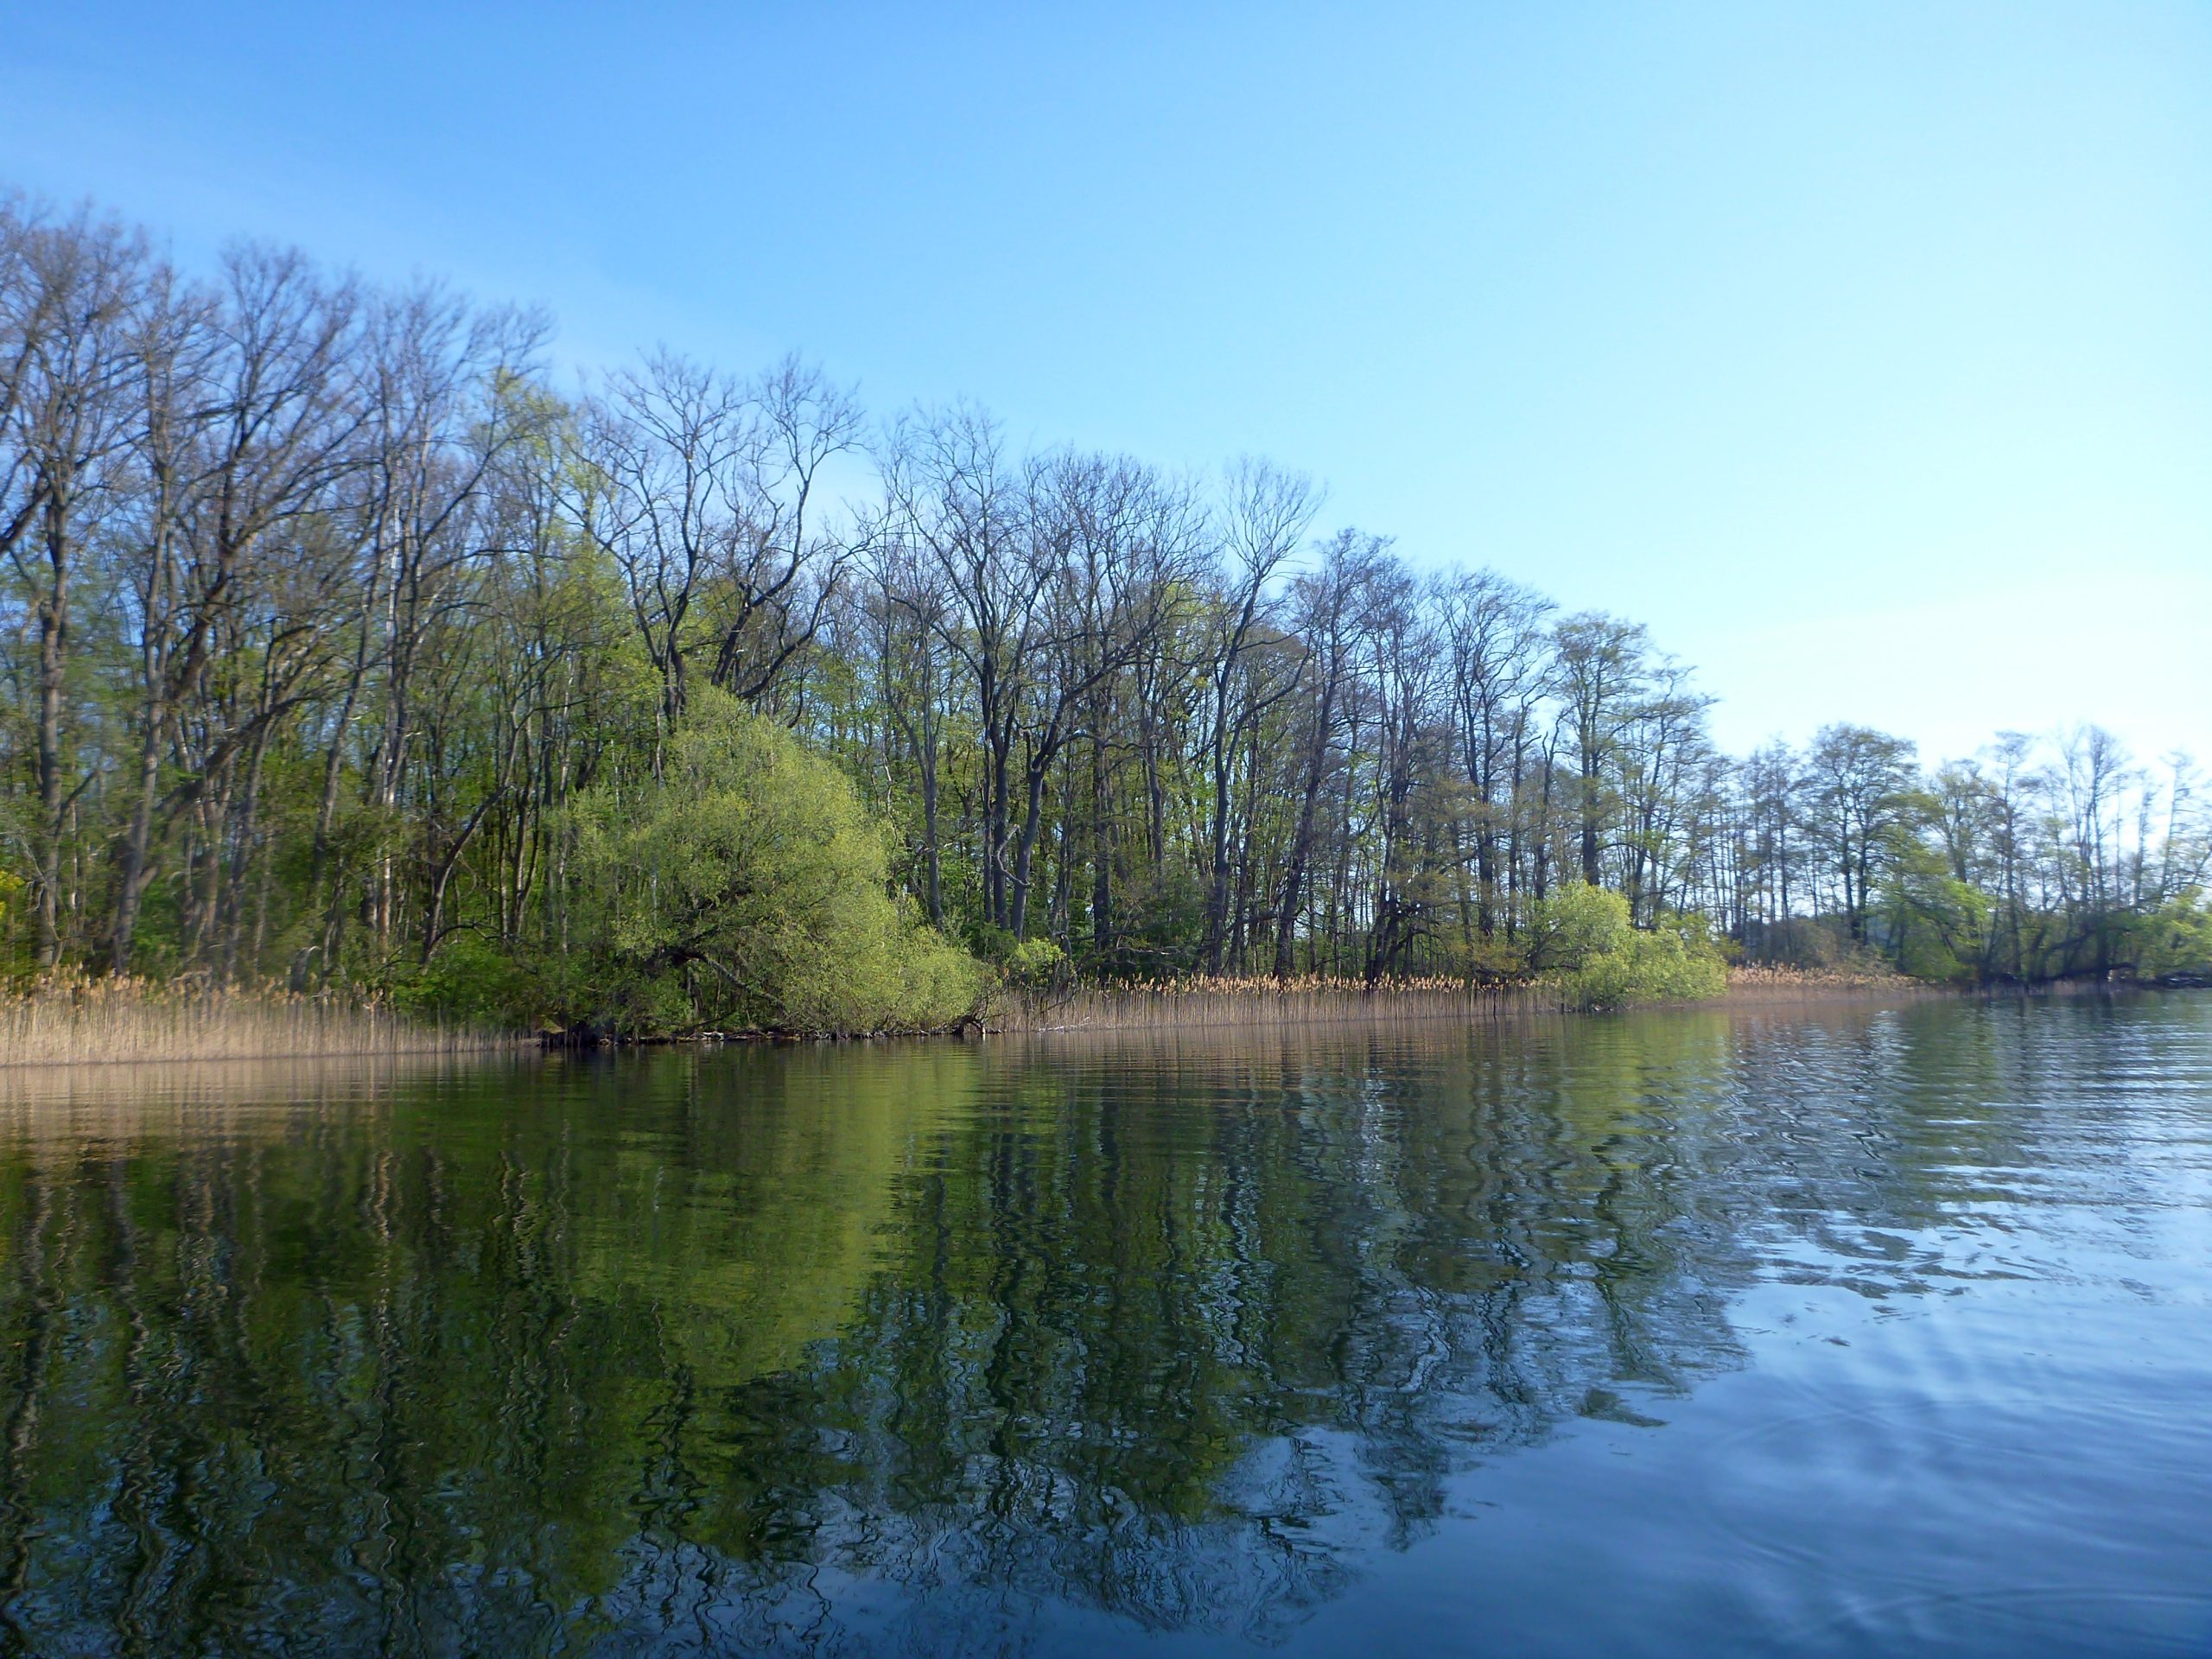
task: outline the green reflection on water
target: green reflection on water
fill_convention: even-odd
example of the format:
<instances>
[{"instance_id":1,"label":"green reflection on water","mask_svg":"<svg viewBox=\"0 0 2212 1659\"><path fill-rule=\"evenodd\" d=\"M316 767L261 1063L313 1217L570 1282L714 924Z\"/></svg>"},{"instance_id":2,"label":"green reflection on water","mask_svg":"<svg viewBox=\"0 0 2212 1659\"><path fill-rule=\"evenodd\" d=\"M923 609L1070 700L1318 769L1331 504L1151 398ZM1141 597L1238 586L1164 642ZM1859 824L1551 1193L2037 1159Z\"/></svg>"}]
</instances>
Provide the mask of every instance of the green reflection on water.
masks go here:
<instances>
[{"instance_id":1,"label":"green reflection on water","mask_svg":"<svg viewBox=\"0 0 2212 1659\"><path fill-rule=\"evenodd\" d=\"M628 1651L660 1643L804 1648L883 1634L990 1643L1058 1606L1103 1611L1147 1626L1264 1635L1341 1587L1367 1551L1405 1543L1438 1523L1448 1477L1579 1414L1649 1421L1700 1377L1742 1362L1727 1304L1758 1274L1806 1271L1880 1295L1916 1290L1941 1268L1899 1241L1961 1206L2021 1200L2040 1157L2003 1107L2075 1052L2024 1038L2006 1011L1946 1007L1796 1020L1700 1014L1419 1034L752 1051L424 1072L215 1068L22 1090L0 1116L1 1329L0 1596L12 1637L32 1651Z\"/></svg>"}]
</instances>

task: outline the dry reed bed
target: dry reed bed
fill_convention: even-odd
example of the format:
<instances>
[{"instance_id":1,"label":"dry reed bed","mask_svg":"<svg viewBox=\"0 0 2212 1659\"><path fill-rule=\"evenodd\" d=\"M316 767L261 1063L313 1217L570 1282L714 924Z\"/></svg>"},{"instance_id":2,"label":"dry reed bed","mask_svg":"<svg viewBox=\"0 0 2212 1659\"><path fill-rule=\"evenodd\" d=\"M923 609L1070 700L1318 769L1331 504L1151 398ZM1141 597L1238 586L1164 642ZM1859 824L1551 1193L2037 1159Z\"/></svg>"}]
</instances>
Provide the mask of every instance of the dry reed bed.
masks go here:
<instances>
[{"instance_id":1,"label":"dry reed bed","mask_svg":"<svg viewBox=\"0 0 2212 1659\"><path fill-rule=\"evenodd\" d=\"M415 1020L383 1006L263 989L219 989L197 985L158 986L144 981L58 979L0 997L0 1067L466 1052L509 1046L509 1037Z\"/></svg>"},{"instance_id":2,"label":"dry reed bed","mask_svg":"<svg viewBox=\"0 0 2212 1659\"><path fill-rule=\"evenodd\" d=\"M1863 1001L1942 995L1946 988L1911 979L1879 969L1809 969L1761 965L1732 967L1724 1001L1731 1005L1817 1001Z\"/></svg>"},{"instance_id":3,"label":"dry reed bed","mask_svg":"<svg viewBox=\"0 0 2212 1659\"><path fill-rule=\"evenodd\" d=\"M1558 1011L1561 1004L1557 988L1547 986L1474 986L1444 979L1389 982L1371 988L1361 981L1311 977L1280 982L1274 979L1224 977L1074 988L1063 993L1017 995L994 1023L1008 1031L1096 1031L1185 1027L1250 1027L1287 1025L1465 1020Z\"/></svg>"},{"instance_id":4,"label":"dry reed bed","mask_svg":"<svg viewBox=\"0 0 2212 1659\"><path fill-rule=\"evenodd\" d=\"M1012 995L992 1026L1010 1032L1069 1032L1474 1020L1561 1013L1567 1006L1560 987L1547 982L1478 987L1444 978L1387 982L1370 987L1363 981L1313 976L1297 979L1194 977L1173 981L1072 988L1064 992ZM1688 1007L1823 1001L1860 1001L1940 995L1940 988L1883 972L1740 967L1730 970L1728 988L1721 997Z\"/></svg>"}]
</instances>

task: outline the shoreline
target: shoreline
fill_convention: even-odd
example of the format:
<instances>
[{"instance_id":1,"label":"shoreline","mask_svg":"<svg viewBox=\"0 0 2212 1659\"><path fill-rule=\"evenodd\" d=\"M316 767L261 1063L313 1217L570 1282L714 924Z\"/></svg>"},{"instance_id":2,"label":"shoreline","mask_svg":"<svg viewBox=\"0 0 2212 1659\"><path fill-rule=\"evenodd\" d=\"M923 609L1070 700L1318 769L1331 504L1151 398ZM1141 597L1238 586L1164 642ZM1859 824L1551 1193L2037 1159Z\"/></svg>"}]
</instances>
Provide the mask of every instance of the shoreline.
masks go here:
<instances>
[{"instance_id":1,"label":"shoreline","mask_svg":"<svg viewBox=\"0 0 2212 1659\"><path fill-rule=\"evenodd\" d=\"M991 1034L1040 1035L1107 1031L1250 1028L1557 1015L1923 1000L1971 993L1897 976L1821 974L1732 969L1727 988L1715 997L1641 1001L1615 1009L1589 1010L1571 1007L1552 984L1410 988L1333 986L1273 989L1256 984L1223 992L1201 983L1165 988L1084 988L1028 1010L1038 1023L1012 1020L991 1027ZM1079 1017L1046 1020L1041 1017L1062 1009L1076 1011Z\"/></svg>"},{"instance_id":2,"label":"shoreline","mask_svg":"<svg viewBox=\"0 0 2212 1659\"><path fill-rule=\"evenodd\" d=\"M842 1033L724 1030L634 1038L600 1033L489 1033L428 1027L382 1009L238 995L235 999L156 993L143 1001L107 996L26 999L1 1005L0 1082L11 1076L103 1067L626 1052L653 1048L811 1045L1096 1034L1117 1032L1226 1031L1481 1022L1575 1014L1548 985L1484 986L1180 982L1154 986L1077 988L1058 996L1014 993L988 1015L936 1032ZM2058 982L2036 986L1950 986L1886 976L1734 969L1727 988L1714 998L1642 1001L1601 1014L1705 1009L1726 1011L1908 1003L1951 997L2066 996L2172 989L2156 983Z\"/></svg>"},{"instance_id":3,"label":"shoreline","mask_svg":"<svg viewBox=\"0 0 2212 1659\"><path fill-rule=\"evenodd\" d=\"M72 976L0 998L0 1077L67 1068L238 1061L366 1058L467 1054L522 1046L527 1038L413 1017L381 1003L298 995L267 988L215 989L198 983L161 984L142 980L89 979Z\"/></svg>"}]
</instances>

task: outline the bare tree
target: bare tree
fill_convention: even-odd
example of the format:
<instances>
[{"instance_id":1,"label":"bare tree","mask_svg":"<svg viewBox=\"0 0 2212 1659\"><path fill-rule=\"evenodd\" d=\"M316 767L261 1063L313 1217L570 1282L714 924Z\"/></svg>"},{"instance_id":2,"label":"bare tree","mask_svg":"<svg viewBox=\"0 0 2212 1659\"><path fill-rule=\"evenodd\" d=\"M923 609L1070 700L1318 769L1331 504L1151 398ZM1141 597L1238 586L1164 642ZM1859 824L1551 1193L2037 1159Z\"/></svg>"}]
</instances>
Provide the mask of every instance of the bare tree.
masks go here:
<instances>
[{"instance_id":1,"label":"bare tree","mask_svg":"<svg viewBox=\"0 0 2212 1659\"><path fill-rule=\"evenodd\" d=\"M35 751L38 808L30 839L36 887L36 963L50 969L60 956L64 832L68 809L92 778L89 772L73 779L64 706L68 696L77 582L98 521L115 505L117 460L128 443L137 362L130 343L130 315L148 264L142 239L86 213L59 220L11 205L0 211L0 548L29 597L37 631Z\"/></svg>"},{"instance_id":2,"label":"bare tree","mask_svg":"<svg viewBox=\"0 0 2212 1659\"><path fill-rule=\"evenodd\" d=\"M1205 750L1211 790L1210 821L1211 860L1204 955L1208 971L1220 972L1226 943L1230 875L1230 766L1239 730L1233 692L1269 585L1298 548L1322 502L1322 493L1309 477L1245 457L1230 465L1218 530L1226 581L1208 654L1211 715Z\"/></svg>"},{"instance_id":3,"label":"bare tree","mask_svg":"<svg viewBox=\"0 0 2212 1659\"><path fill-rule=\"evenodd\" d=\"M796 656L813 640L854 545L823 532L820 504L823 471L859 442L864 419L856 397L793 356L761 375L750 388L752 439L735 471L736 520L713 569L708 597L715 642L710 681L749 703L767 698Z\"/></svg>"},{"instance_id":4,"label":"bare tree","mask_svg":"<svg viewBox=\"0 0 2212 1659\"><path fill-rule=\"evenodd\" d=\"M980 858L984 921L994 927L1010 927L1012 906L1008 860L1012 756L1034 650L1048 625L1039 604L1056 572L1052 562L1035 556L1030 509L1034 467L1014 470L999 426L979 409L959 406L899 421L888 436L882 463L900 535L934 567L950 603L937 614L939 636L971 680L982 745Z\"/></svg>"},{"instance_id":5,"label":"bare tree","mask_svg":"<svg viewBox=\"0 0 2212 1659\"><path fill-rule=\"evenodd\" d=\"M586 405L579 428L582 446L574 508L575 523L620 568L639 639L660 680L662 721L671 727L684 709L690 621L702 584L739 562L734 545L745 533L751 465L759 441L749 402L741 386L727 376L664 350L649 358L641 370L612 375L606 395Z\"/></svg>"},{"instance_id":6,"label":"bare tree","mask_svg":"<svg viewBox=\"0 0 2212 1659\"><path fill-rule=\"evenodd\" d=\"M1576 803L1581 878L1591 886L1600 885L1603 837L1618 798L1607 787L1606 766L1645 686L1648 635L1644 626L1598 613L1581 613L1561 619L1554 633L1558 692L1563 717L1573 741L1578 769Z\"/></svg>"}]
</instances>

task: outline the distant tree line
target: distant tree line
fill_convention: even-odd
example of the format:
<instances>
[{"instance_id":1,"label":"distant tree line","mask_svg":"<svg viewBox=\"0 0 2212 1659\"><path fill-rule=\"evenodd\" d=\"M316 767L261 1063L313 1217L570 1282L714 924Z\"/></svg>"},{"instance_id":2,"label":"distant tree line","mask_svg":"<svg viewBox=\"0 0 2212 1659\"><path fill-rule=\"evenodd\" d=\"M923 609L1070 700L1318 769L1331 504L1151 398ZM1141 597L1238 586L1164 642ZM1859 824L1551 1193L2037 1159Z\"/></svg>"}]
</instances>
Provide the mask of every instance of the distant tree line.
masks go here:
<instances>
[{"instance_id":1,"label":"distant tree line","mask_svg":"<svg viewBox=\"0 0 2212 1659\"><path fill-rule=\"evenodd\" d=\"M607 825L661 809L675 739L703 705L752 710L838 768L888 836L887 876L914 912L988 957L1107 977L1205 973L1511 978L1541 969L1545 901L1573 883L1616 891L1640 927L1703 925L1754 960L1813 963L1876 954L1928 977L1998 980L2212 967L2206 816L2186 761L2147 772L2098 729L2040 741L2006 734L1980 756L1924 772L1904 741L1848 725L1738 761L1715 747L1691 672L1621 616L1570 613L1494 572L1411 564L1384 536L1321 528L1322 493L1304 475L1250 459L1202 480L1111 454L1018 448L983 411L963 404L871 422L849 392L795 358L744 378L663 353L565 397L550 385L538 315L470 303L435 283L380 289L265 246L234 249L210 277L180 272L130 226L16 200L0 207L0 939L18 965L321 985L445 982L594 947L620 925L669 963L690 947L638 931L664 884L608 878Z\"/></svg>"}]
</instances>

